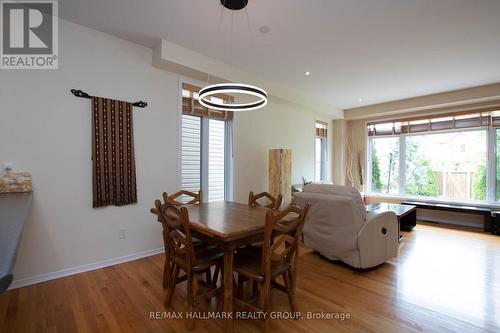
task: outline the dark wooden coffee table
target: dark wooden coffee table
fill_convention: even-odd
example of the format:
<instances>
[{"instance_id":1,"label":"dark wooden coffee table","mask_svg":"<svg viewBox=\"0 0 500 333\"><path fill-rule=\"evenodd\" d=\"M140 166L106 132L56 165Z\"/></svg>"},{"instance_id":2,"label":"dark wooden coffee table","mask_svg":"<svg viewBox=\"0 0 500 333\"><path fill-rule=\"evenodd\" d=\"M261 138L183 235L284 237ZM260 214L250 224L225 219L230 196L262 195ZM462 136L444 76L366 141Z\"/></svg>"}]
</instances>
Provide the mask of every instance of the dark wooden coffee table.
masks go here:
<instances>
[{"instance_id":1,"label":"dark wooden coffee table","mask_svg":"<svg viewBox=\"0 0 500 333\"><path fill-rule=\"evenodd\" d=\"M413 229L416 225L416 206L412 205L399 204L381 203L375 203L367 205L367 212L372 213L380 213L388 211L391 211L395 213L398 219L399 230L405 230L409 231ZM400 233L400 240L402 237Z\"/></svg>"}]
</instances>

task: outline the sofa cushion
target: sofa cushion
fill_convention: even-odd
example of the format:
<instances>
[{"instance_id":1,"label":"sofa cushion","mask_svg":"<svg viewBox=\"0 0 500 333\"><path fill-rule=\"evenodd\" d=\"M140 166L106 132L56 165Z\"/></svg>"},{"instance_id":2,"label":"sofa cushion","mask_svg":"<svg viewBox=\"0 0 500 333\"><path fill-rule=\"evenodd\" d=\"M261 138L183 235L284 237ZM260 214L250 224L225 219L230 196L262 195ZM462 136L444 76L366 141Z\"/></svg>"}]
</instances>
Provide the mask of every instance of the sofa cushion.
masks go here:
<instances>
[{"instance_id":1,"label":"sofa cushion","mask_svg":"<svg viewBox=\"0 0 500 333\"><path fill-rule=\"evenodd\" d=\"M367 215L366 206L364 203L360 193L356 188L348 186L335 185L325 184L309 184L304 186L303 192L308 193L314 193L334 195L349 197L354 199L359 210L364 220L365 220Z\"/></svg>"}]
</instances>

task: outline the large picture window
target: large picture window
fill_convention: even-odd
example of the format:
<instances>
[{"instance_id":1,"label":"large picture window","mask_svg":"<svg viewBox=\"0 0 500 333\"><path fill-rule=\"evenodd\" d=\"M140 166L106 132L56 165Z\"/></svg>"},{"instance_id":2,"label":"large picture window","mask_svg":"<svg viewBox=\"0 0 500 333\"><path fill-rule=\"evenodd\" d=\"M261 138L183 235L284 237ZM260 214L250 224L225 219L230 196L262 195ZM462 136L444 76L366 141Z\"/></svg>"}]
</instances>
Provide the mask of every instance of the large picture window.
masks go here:
<instances>
[{"instance_id":1,"label":"large picture window","mask_svg":"<svg viewBox=\"0 0 500 333\"><path fill-rule=\"evenodd\" d=\"M368 148L369 192L374 193L455 201L480 201L487 202L500 201L500 129L496 128L494 113L476 113L412 120L401 120L384 123L368 124ZM490 185L489 179L493 180Z\"/></svg>"}]
</instances>

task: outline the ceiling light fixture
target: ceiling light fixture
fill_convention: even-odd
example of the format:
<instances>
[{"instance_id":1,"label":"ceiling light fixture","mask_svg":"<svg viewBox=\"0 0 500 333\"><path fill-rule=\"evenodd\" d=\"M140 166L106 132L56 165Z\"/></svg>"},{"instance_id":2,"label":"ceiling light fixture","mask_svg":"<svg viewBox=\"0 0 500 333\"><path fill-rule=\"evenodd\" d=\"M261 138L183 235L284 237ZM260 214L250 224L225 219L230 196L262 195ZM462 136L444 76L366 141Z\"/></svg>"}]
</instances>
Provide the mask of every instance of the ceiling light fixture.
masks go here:
<instances>
[{"instance_id":1,"label":"ceiling light fixture","mask_svg":"<svg viewBox=\"0 0 500 333\"><path fill-rule=\"evenodd\" d=\"M263 89L249 85L237 83L224 83L207 86L199 91L199 103L206 107L217 110L240 111L247 111L257 109L263 107L267 104L267 94ZM223 101L213 100L209 97L222 93L223 94L229 94L233 93L254 96L258 98L258 100L254 102L235 104L224 104Z\"/></svg>"},{"instance_id":2,"label":"ceiling light fixture","mask_svg":"<svg viewBox=\"0 0 500 333\"><path fill-rule=\"evenodd\" d=\"M363 99L362 98L358 98L358 102L363 102Z\"/></svg>"},{"instance_id":3,"label":"ceiling light fixture","mask_svg":"<svg viewBox=\"0 0 500 333\"><path fill-rule=\"evenodd\" d=\"M246 111L258 109L264 107L268 101L268 96L265 90L258 87L240 83L223 83L206 86L199 91L199 100L200 104L210 109L226 111ZM224 101L216 98L212 99L211 97L218 94L237 94L249 96L258 99L249 103L230 104L224 103ZM246 7L248 3L248 0L220 0L222 6L230 10L240 10Z\"/></svg>"},{"instance_id":4,"label":"ceiling light fixture","mask_svg":"<svg viewBox=\"0 0 500 333\"><path fill-rule=\"evenodd\" d=\"M308 71L307 70L304 74L307 76L309 76L311 73Z\"/></svg>"}]
</instances>

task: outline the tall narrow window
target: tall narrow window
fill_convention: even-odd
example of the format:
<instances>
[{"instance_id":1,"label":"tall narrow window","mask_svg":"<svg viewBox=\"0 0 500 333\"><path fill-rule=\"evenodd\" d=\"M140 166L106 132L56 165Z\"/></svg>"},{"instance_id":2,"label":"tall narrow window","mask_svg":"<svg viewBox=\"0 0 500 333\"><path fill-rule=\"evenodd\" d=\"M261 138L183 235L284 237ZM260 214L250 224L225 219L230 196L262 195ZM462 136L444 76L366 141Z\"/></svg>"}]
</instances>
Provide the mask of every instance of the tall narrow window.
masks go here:
<instances>
[{"instance_id":1,"label":"tall narrow window","mask_svg":"<svg viewBox=\"0 0 500 333\"><path fill-rule=\"evenodd\" d=\"M201 188L201 117L186 115L182 115L181 162L181 188L187 190L194 192L198 192Z\"/></svg>"},{"instance_id":2,"label":"tall narrow window","mask_svg":"<svg viewBox=\"0 0 500 333\"><path fill-rule=\"evenodd\" d=\"M181 188L196 192L201 189L204 195L204 200L211 201L217 201L230 200L229 194L226 189L231 182L229 169L231 160L227 155L230 145L227 127L233 116L231 112L218 111L210 110L199 104L197 92L200 88L183 83L183 110L181 132ZM218 94L217 99L226 99L232 102L232 97Z\"/></svg>"},{"instance_id":3,"label":"tall narrow window","mask_svg":"<svg viewBox=\"0 0 500 333\"><path fill-rule=\"evenodd\" d=\"M225 198L225 144L225 122L219 120L209 119L209 139L208 162L208 201L223 201Z\"/></svg>"},{"instance_id":4,"label":"tall narrow window","mask_svg":"<svg viewBox=\"0 0 500 333\"><path fill-rule=\"evenodd\" d=\"M315 150L315 181L320 181L326 179L326 153L327 131L328 123L320 121L316 121L316 127Z\"/></svg>"}]
</instances>

